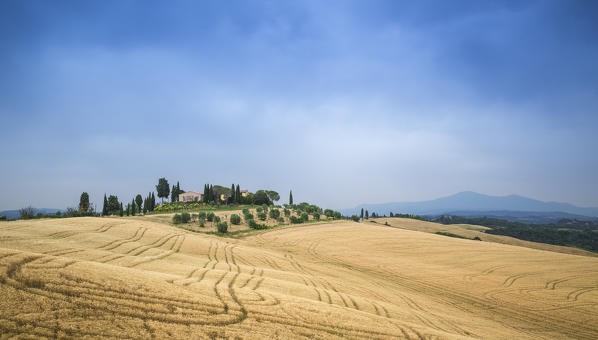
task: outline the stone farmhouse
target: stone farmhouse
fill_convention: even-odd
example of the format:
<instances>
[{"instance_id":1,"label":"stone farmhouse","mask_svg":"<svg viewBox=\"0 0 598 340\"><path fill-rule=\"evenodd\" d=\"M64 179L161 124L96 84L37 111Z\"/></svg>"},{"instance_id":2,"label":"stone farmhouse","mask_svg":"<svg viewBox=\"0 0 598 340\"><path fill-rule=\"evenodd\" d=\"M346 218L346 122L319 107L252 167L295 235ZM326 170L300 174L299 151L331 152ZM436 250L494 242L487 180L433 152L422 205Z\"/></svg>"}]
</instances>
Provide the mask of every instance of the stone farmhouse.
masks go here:
<instances>
[{"instance_id":1,"label":"stone farmhouse","mask_svg":"<svg viewBox=\"0 0 598 340\"><path fill-rule=\"evenodd\" d=\"M180 193L178 198L180 202L198 202L202 200L203 196L203 194L198 192L193 191L189 191L181 194Z\"/></svg>"}]
</instances>

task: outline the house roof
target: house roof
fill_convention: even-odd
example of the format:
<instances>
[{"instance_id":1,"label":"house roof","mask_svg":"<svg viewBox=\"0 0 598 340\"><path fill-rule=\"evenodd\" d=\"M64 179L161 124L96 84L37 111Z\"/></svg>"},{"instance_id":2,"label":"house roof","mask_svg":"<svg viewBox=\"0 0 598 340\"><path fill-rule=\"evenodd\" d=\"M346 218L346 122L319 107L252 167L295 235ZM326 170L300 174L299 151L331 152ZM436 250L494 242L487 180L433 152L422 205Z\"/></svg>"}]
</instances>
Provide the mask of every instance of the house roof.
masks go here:
<instances>
[{"instance_id":1,"label":"house roof","mask_svg":"<svg viewBox=\"0 0 598 340\"><path fill-rule=\"evenodd\" d=\"M241 193L248 192L248 190L240 190Z\"/></svg>"}]
</instances>

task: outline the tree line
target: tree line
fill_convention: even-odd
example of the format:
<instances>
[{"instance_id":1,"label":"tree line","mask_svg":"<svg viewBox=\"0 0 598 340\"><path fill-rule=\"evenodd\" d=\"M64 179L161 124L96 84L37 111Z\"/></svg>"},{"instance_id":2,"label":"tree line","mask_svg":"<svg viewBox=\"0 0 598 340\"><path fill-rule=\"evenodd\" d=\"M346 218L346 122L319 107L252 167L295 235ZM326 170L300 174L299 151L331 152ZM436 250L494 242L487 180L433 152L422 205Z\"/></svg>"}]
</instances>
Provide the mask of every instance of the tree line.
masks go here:
<instances>
[{"instance_id":1,"label":"tree line","mask_svg":"<svg viewBox=\"0 0 598 340\"><path fill-rule=\"evenodd\" d=\"M28 207L20 209L20 218L25 219L47 217L65 217L88 216L96 216L100 214L103 216L115 215L122 216L134 216L141 213L145 213L155 211L158 206L156 199L156 195L152 190L145 198L140 194L135 195L129 204L119 200L118 196L113 194L104 194L101 213L96 212L94 205L90 202L90 198L88 192L83 192L80 197L78 208L67 208L65 212L58 211L56 214L35 214L32 207ZM259 190L254 193L247 193L243 195L240 189L240 185L233 183L229 189L219 185L205 184L203 193L202 202L210 204L219 204L270 205L280 200L280 196L276 191L268 190ZM174 203L179 201L179 196L186 192L181 187L178 181L170 187L167 179L163 177L158 179L158 184L155 186L158 198L162 199L162 205L165 199L170 198L170 202ZM292 190L289 193L289 203L293 204Z\"/></svg>"}]
</instances>

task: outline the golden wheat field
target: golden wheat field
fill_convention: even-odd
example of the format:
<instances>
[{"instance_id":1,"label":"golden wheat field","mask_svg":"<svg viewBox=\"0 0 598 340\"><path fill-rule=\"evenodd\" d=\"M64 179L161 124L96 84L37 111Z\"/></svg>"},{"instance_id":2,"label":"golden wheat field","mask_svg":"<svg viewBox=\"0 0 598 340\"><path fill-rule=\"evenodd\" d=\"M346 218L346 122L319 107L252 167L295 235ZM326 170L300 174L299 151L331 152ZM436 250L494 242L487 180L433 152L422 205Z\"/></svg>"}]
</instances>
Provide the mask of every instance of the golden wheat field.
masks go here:
<instances>
[{"instance_id":1,"label":"golden wheat field","mask_svg":"<svg viewBox=\"0 0 598 340\"><path fill-rule=\"evenodd\" d=\"M256 338L349 338L464 339L468 338L515 339L559 338L598 339L598 258L495 243L459 239L400 228L401 219L393 219L394 228L375 223L336 222L277 228L236 239L194 233L165 224L141 219L97 218L92 217L8 222L0 222L0 332L2 338L36 337L59 338Z\"/></svg>"}]
</instances>

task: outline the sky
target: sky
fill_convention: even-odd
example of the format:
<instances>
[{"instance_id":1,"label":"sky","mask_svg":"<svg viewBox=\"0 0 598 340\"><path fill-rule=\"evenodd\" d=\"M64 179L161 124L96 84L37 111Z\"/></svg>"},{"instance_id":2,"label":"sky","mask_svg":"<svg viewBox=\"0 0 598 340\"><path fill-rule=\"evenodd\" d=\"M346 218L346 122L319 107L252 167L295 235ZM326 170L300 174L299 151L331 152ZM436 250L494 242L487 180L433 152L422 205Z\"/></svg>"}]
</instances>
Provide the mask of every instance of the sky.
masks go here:
<instances>
[{"instance_id":1,"label":"sky","mask_svg":"<svg viewBox=\"0 0 598 340\"><path fill-rule=\"evenodd\" d=\"M424 1L67 1L5 0L0 2L0 210L25 207L56 208L75 207L82 191L87 191L100 210L104 193L116 195L127 203L138 193L147 194L162 176L181 185L181 189L201 191L206 182L230 187L233 182L248 190L271 189L280 192L284 204L291 189L296 202L307 201L338 210L359 204L427 200L468 190L494 195L518 194L546 201L561 201L583 206L598 205L598 1Z\"/></svg>"}]
</instances>

